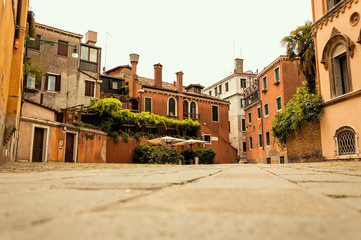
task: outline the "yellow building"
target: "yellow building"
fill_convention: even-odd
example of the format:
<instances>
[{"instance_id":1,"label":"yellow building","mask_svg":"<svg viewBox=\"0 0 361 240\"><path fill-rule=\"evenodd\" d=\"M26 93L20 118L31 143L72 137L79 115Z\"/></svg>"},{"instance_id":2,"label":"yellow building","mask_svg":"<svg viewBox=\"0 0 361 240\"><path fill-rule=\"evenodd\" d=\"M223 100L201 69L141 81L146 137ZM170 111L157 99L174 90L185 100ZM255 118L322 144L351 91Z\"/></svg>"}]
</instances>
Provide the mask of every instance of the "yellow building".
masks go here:
<instances>
[{"instance_id":1,"label":"yellow building","mask_svg":"<svg viewBox=\"0 0 361 240\"><path fill-rule=\"evenodd\" d=\"M28 0L2 0L0 3L0 164L9 161L14 161L16 156L17 140L20 113L21 97L21 93L23 78L23 67L24 41L26 25L28 4Z\"/></svg>"},{"instance_id":2,"label":"yellow building","mask_svg":"<svg viewBox=\"0 0 361 240\"><path fill-rule=\"evenodd\" d=\"M357 159L361 158L360 149L361 140L359 136L361 129L361 36L361 25L360 21L361 5L360 0L312 0L313 14L313 33L315 38L316 58L320 91L325 103L324 113L321 120L321 128L322 148L323 156L327 159Z\"/></svg>"}]
</instances>

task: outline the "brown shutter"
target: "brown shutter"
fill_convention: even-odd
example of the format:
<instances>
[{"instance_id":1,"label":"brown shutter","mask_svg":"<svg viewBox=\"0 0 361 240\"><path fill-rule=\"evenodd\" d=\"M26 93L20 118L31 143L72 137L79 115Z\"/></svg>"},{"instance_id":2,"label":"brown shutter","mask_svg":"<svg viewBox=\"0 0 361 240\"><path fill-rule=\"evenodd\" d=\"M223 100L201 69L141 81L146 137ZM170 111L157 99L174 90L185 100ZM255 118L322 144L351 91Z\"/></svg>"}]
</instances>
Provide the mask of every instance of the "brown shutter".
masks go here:
<instances>
[{"instance_id":1,"label":"brown shutter","mask_svg":"<svg viewBox=\"0 0 361 240\"><path fill-rule=\"evenodd\" d=\"M56 85L55 89L56 91L60 91L61 89L61 75L57 75L56 78Z\"/></svg>"},{"instance_id":2,"label":"brown shutter","mask_svg":"<svg viewBox=\"0 0 361 240\"><path fill-rule=\"evenodd\" d=\"M58 43L58 55L65 56L67 57L68 55L68 47L67 45L59 44ZM68 42L63 41L59 40L59 43L69 44L68 43Z\"/></svg>"},{"instance_id":3,"label":"brown shutter","mask_svg":"<svg viewBox=\"0 0 361 240\"><path fill-rule=\"evenodd\" d=\"M45 90L48 90L48 80L49 74L46 74L45 79Z\"/></svg>"},{"instance_id":4,"label":"brown shutter","mask_svg":"<svg viewBox=\"0 0 361 240\"><path fill-rule=\"evenodd\" d=\"M89 81L85 81L85 96L89 96L89 89L90 85L89 87Z\"/></svg>"},{"instance_id":5,"label":"brown shutter","mask_svg":"<svg viewBox=\"0 0 361 240\"><path fill-rule=\"evenodd\" d=\"M96 83L92 82L91 81L90 88L90 96L93 97L94 97L94 84Z\"/></svg>"}]
</instances>

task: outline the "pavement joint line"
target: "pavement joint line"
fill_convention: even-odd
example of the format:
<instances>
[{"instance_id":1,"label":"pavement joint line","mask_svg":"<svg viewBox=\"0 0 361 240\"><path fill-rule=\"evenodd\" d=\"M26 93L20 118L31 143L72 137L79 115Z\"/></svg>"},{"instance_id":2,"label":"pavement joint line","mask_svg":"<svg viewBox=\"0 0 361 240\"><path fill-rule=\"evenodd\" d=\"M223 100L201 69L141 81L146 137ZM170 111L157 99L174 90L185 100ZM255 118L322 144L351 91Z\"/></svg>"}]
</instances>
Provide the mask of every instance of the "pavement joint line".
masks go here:
<instances>
[{"instance_id":1,"label":"pavement joint line","mask_svg":"<svg viewBox=\"0 0 361 240\"><path fill-rule=\"evenodd\" d=\"M145 190L147 192L128 198L119 200L112 203L107 204L103 206L99 206L94 208L86 209L62 215L40 219L31 222L22 226L23 228L27 228L32 227L36 225L40 225L48 223L52 221L56 221L58 219L65 218L63 217L75 216L87 213L96 212L101 212L106 210L107 209L117 205L127 203L131 201L143 198L159 192L160 191L171 188L172 187L179 187L191 183L198 181L201 179L213 176L222 172L229 169L234 168L234 166L229 167L224 169L221 169L215 172L204 176L189 180L179 183L170 183L164 186L158 188L153 191Z\"/></svg>"}]
</instances>

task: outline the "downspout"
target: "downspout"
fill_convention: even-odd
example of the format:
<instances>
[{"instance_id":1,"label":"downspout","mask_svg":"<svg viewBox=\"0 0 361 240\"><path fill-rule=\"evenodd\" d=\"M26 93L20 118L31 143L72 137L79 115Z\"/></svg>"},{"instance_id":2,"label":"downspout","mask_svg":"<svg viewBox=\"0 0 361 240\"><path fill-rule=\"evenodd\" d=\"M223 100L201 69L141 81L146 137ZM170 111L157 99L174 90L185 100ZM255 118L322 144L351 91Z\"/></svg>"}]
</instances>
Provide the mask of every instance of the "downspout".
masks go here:
<instances>
[{"instance_id":1,"label":"downspout","mask_svg":"<svg viewBox=\"0 0 361 240\"><path fill-rule=\"evenodd\" d=\"M14 44L14 48L17 49L18 49L19 45L20 26L21 18L22 2L22 0L18 0L17 14L16 19L15 31Z\"/></svg>"}]
</instances>

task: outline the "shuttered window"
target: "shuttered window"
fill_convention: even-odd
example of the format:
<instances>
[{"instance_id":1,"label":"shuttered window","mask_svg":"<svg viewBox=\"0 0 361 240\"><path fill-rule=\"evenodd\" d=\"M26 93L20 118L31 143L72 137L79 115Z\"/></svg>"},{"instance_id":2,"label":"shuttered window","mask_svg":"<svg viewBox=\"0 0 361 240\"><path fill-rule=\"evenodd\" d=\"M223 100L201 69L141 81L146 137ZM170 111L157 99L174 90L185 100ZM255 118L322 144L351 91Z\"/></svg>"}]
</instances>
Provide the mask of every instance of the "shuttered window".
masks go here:
<instances>
[{"instance_id":1,"label":"shuttered window","mask_svg":"<svg viewBox=\"0 0 361 240\"><path fill-rule=\"evenodd\" d=\"M169 98L168 103L168 115L172 116L176 116L176 103L174 98Z\"/></svg>"},{"instance_id":2,"label":"shuttered window","mask_svg":"<svg viewBox=\"0 0 361 240\"><path fill-rule=\"evenodd\" d=\"M145 97L145 112L151 112L152 110L152 103L151 98L149 98Z\"/></svg>"},{"instance_id":3,"label":"shuttered window","mask_svg":"<svg viewBox=\"0 0 361 240\"><path fill-rule=\"evenodd\" d=\"M61 89L61 77L60 75L48 74L47 73L45 84L46 90L51 91L60 91Z\"/></svg>"},{"instance_id":4,"label":"shuttered window","mask_svg":"<svg viewBox=\"0 0 361 240\"><path fill-rule=\"evenodd\" d=\"M59 40L58 43L59 41L58 48L58 55L67 57L68 55L68 45L64 45L66 44L70 44L67 42Z\"/></svg>"},{"instance_id":5,"label":"shuttered window","mask_svg":"<svg viewBox=\"0 0 361 240\"><path fill-rule=\"evenodd\" d=\"M219 121L218 112L218 106L212 106L212 121L217 122Z\"/></svg>"},{"instance_id":6,"label":"shuttered window","mask_svg":"<svg viewBox=\"0 0 361 240\"><path fill-rule=\"evenodd\" d=\"M86 81L85 79L85 96L94 97L94 82L90 81Z\"/></svg>"}]
</instances>

